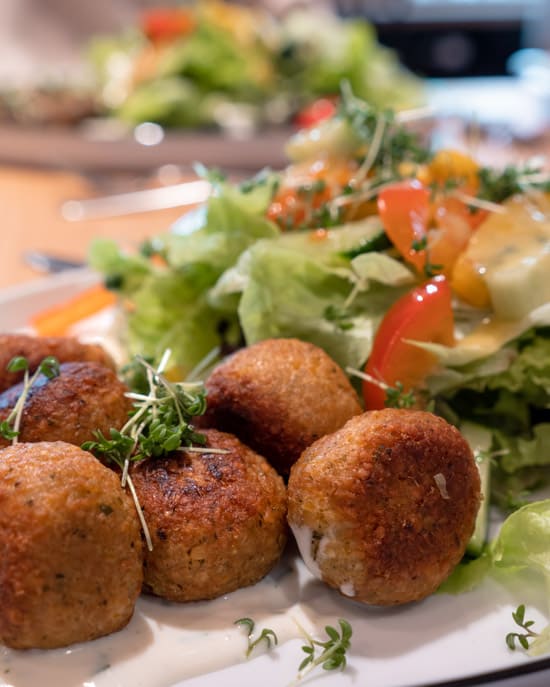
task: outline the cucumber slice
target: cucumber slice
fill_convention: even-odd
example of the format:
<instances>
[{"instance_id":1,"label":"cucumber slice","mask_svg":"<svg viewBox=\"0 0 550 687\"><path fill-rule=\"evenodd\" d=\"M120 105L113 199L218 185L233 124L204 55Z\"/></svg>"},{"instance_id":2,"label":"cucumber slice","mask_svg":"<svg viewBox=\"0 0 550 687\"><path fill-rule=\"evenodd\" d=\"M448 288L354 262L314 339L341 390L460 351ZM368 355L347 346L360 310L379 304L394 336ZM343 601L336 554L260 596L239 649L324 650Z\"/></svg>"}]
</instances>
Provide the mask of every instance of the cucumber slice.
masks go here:
<instances>
[{"instance_id":1,"label":"cucumber slice","mask_svg":"<svg viewBox=\"0 0 550 687\"><path fill-rule=\"evenodd\" d=\"M460 431L471 447L480 474L482 499L476 520L474 531L465 552L472 557L476 557L480 555L487 539L490 490L490 460L489 453L492 441L492 434L490 430L480 425L465 421L460 427Z\"/></svg>"}]
</instances>

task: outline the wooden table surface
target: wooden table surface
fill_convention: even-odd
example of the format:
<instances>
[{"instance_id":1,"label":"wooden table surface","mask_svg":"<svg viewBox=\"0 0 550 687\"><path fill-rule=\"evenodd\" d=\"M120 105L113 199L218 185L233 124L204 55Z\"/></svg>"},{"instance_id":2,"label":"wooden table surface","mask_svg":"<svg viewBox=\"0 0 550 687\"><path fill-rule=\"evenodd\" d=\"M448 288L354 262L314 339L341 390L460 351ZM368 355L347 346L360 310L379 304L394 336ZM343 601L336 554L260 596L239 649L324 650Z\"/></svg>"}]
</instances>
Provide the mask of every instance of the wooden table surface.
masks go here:
<instances>
[{"instance_id":1,"label":"wooden table surface","mask_svg":"<svg viewBox=\"0 0 550 687\"><path fill-rule=\"evenodd\" d=\"M68 258L84 261L91 241L96 237L110 237L125 242L138 243L147 237L165 230L184 212L181 208L170 209L107 219L98 219L73 222L63 219L60 209L64 201L98 195L98 190L86 178L73 173L50 170L0 166L0 233L1 239L0 262L0 289L44 276L27 266L23 259L24 253L29 250L44 251ZM100 191L101 195L109 193L109 182L105 180ZM113 185L113 193L121 190L120 181Z\"/></svg>"}]
</instances>

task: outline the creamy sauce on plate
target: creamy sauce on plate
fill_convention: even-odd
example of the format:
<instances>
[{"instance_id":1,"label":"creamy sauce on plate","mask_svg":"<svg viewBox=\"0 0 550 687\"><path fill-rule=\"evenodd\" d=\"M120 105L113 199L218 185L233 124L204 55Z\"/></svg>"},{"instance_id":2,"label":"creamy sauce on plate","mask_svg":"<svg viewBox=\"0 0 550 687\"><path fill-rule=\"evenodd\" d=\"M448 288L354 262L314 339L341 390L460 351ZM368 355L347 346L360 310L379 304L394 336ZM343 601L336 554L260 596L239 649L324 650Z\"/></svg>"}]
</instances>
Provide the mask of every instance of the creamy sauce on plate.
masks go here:
<instances>
[{"instance_id":1,"label":"creamy sauce on plate","mask_svg":"<svg viewBox=\"0 0 550 687\"><path fill-rule=\"evenodd\" d=\"M246 629L234 624L237 619L248 616L256 622L255 637L264 628L274 629L280 644L292 639L302 637L304 630L314 636L317 631L311 619L311 611L306 613L298 601L297 585L300 573L288 556L260 583L208 602L178 604L151 597L140 597L134 615L128 626L120 631L102 638L62 649L21 651L0 648L0 686L5 687L37 687L46 683L63 687L168 687L180 680L218 670L244 661L247 646ZM254 655L266 649L259 646Z\"/></svg>"}]
</instances>

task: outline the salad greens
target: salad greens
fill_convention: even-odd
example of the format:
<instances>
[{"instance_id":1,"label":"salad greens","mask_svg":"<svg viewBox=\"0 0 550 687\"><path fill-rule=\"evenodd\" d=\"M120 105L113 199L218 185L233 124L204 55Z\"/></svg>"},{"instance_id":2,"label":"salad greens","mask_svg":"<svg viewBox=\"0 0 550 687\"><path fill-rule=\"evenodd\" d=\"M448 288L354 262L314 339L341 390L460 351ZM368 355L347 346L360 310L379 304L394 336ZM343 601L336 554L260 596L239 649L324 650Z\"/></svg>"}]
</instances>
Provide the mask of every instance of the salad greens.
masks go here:
<instances>
[{"instance_id":1,"label":"salad greens","mask_svg":"<svg viewBox=\"0 0 550 687\"><path fill-rule=\"evenodd\" d=\"M170 127L218 126L224 128L287 121L307 104L322 96L338 94L341 80L348 79L357 94L377 107L410 107L423 101L421 81L401 66L395 54L379 44L373 27L365 21L342 19L328 11L295 9L276 19L259 10L211 0L202 0L169 10L152 10L144 13L138 25L117 35L96 37L89 47L88 56L97 78L100 107L123 121L133 124L149 120Z\"/></svg>"},{"instance_id":2,"label":"salad greens","mask_svg":"<svg viewBox=\"0 0 550 687\"><path fill-rule=\"evenodd\" d=\"M204 360L216 360L237 347L271 337L299 337L323 347L345 370L361 369L369 357L380 322L392 304L427 277L406 255L376 213L376 196L397 181L406 190L411 179L422 179L438 208L449 208L476 228L480 211L508 212L508 206L494 206L521 190L532 204L547 185L542 171L491 173L457 152L434 153L400 124L393 113L375 110L345 87L338 113L312 131L297 135L287 147L295 164L280 172L266 171L240 185L230 184L217 174L209 174L214 190L208 204L182 217L167 233L150 240L145 255L127 255L111 241L99 240L91 247L91 263L121 295L127 305L125 318L130 355L138 352L157 361L164 350L171 347L177 375L185 376ZM458 426L468 423L481 427L487 440L483 453L488 476L485 497L510 514L495 541L484 546L482 537L474 553L479 558L458 568L443 589L465 589L489 572L526 564L549 576L550 500L524 506L538 487L550 484L550 304L539 305L518 319L498 320L492 335L471 339L495 315L489 306L476 306L455 297L453 306L457 345L450 347L428 342L409 341L433 353L439 362L424 382L431 408ZM512 279L510 288L525 288L525 279ZM405 243L408 252L422 250ZM483 206L481 195L492 200Z\"/></svg>"}]
</instances>

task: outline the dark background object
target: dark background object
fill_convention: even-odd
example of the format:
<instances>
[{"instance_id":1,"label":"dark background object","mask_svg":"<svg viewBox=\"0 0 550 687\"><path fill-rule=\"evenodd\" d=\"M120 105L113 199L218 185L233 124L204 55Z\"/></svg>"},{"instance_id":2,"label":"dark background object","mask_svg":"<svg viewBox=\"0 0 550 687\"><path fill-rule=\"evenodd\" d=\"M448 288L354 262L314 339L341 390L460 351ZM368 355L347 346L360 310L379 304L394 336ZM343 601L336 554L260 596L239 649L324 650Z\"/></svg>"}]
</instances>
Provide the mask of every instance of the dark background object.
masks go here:
<instances>
[{"instance_id":1,"label":"dark background object","mask_svg":"<svg viewBox=\"0 0 550 687\"><path fill-rule=\"evenodd\" d=\"M383 24L377 26L379 39L381 43L396 50L404 64L416 73L428 77L492 76L505 74L507 61L510 56L522 47L522 25L514 22L501 22L488 25L458 22L454 24Z\"/></svg>"},{"instance_id":2,"label":"dark background object","mask_svg":"<svg viewBox=\"0 0 550 687\"><path fill-rule=\"evenodd\" d=\"M546 0L479 0L475 3L470 0L342 0L336 3L338 12L343 16L363 16L375 25L381 43L396 50L402 62L418 75L430 77L500 76L507 73L507 61L512 54L524 47L533 47L535 27L540 29Z\"/></svg>"}]
</instances>

